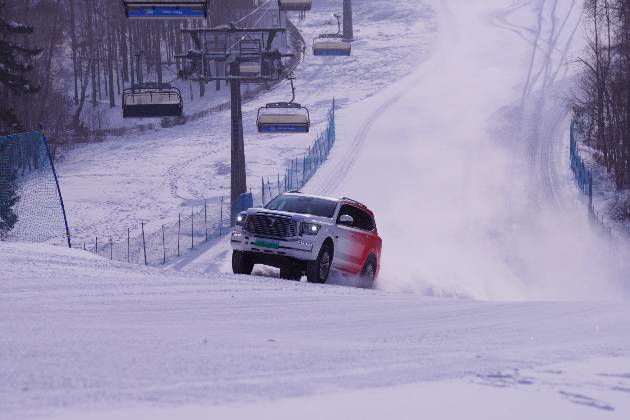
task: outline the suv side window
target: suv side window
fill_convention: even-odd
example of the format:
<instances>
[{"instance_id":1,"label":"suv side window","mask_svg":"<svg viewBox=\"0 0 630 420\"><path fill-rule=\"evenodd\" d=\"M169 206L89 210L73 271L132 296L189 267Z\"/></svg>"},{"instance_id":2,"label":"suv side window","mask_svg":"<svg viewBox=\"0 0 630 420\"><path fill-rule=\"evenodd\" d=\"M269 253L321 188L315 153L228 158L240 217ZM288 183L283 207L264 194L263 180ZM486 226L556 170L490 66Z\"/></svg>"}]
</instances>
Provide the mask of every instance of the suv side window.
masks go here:
<instances>
[{"instance_id":1,"label":"suv side window","mask_svg":"<svg viewBox=\"0 0 630 420\"><path fill-rule=\"evenodd\" d=\"M369 214L362 210L356 207L347 204L343 204L339 212L339 216L336 222L339 222L339 218L343 215L350 215L354 220L354 221L351 227L367 231L371 231L374 230L374 224L372 219Z\"/></svg>"}]
</instances>

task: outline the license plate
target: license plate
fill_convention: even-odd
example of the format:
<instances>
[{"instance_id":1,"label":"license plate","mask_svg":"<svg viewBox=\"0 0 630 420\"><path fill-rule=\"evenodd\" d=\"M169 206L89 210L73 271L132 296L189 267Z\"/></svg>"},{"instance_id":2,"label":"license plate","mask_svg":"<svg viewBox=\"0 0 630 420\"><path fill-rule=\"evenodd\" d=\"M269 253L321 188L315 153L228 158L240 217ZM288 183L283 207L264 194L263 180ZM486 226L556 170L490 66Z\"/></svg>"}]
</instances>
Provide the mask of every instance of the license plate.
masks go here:
<instances>
[{"instance_id":1,"label":"license plate","mask_svg":"<svg viewBox=\"0 0 630 420\"><path fill-rule=\"evenodd\" d=\"M256 240L255 244L256 246L264 248L277 249L279 248L279 242L277 241L257 240Z\"/></svg>"}]
</instances>

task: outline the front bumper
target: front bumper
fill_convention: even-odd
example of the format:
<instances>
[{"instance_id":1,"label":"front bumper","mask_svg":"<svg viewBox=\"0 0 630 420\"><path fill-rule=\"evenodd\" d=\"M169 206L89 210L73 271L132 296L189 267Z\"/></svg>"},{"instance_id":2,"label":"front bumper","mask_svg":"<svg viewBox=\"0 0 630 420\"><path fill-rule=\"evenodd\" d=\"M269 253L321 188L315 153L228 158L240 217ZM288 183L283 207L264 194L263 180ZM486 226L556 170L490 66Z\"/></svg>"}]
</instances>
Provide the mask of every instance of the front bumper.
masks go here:
<instances>
[{"instance_id":1,"label":"front bumper","mask_svg":"<svg viewBox=\"0 0 630 420\"><path fill-rule=\"evenodd\" d=\"M274 239L262 237L258 237L244 230L234 230L231 234L231 245L233 250L269 255L275 255L307 261L315 260L317 256L318 245L315 241L316 237L302 237L282 239Z\"/></svg>"},{"instance_id":2,"label":"front bumper","mask_svg":"<svg viewBox=\"0 0 630 420\"><path fill-rule=\"evenodd\" d=\"M298 238L275 239L255 236L248 232L241 230L233 230L230 239L233 250L257 253L257 254L276 255L306 261L314 261L317 257L316 251L317 249L316 237L310 238L296 237Z\"/></svg>"}]
</instances>

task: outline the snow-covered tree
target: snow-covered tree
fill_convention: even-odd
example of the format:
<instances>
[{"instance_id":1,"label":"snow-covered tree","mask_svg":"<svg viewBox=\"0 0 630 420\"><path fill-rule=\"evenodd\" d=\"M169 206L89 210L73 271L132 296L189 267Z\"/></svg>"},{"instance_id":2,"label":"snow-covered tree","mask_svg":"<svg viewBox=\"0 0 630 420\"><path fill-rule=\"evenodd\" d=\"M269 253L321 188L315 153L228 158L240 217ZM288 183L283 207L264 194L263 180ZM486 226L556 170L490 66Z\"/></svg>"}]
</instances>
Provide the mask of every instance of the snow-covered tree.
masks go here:
<instances>
[{"instance_id":1,"label":"snow-covered tree","mask_svg":"<svg viewBox=\"0 0 630 420\"><path fill-rule=\"evenodd\" d=\"M33 69L31 60L40 54L41 50L20 45L16 40L16 36L32 34L34 28L17 22L8 20L4 13L4 0L0 0L0 83L3 89L3 99L0 103L0 132L9 132L19 130L20 122L9 99L11 95L18 96L37 92L39 88L32 83L26 75Z\"/></svg>"},{"instance_id":2,"label":"snow-covered tree","mask_svg":"<svg viewBox=\"0 0 630 420\"><path fill-rule=\"evenodd\" d=\"M1 159L1 157L10 155L8 148L11 147L10 143L0 143L0 231L0 240L4 238L11 230L14 226L18 219L14 208L20 199L17 193L17 185L16 180L17 176L17 172L7 159Z\"/></svg>"}]
</instances>

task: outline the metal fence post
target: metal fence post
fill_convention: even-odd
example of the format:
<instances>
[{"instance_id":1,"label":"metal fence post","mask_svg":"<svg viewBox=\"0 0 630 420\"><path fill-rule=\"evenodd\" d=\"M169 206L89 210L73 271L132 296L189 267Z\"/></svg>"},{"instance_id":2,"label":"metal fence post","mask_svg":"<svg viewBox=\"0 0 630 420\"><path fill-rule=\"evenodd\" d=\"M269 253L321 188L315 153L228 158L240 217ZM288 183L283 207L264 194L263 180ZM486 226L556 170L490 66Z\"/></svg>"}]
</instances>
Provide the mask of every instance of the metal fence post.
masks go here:
<instances>
[{"instance_id":1,"label":"metal fence post","mask_svg":"<svg viewBox=\"0 0 630 420\"><path fill-rule=\"evenodd\" d=\"M164 265L166 261L166 257L165 240L165 228L163 224L162 226L162 236L163 254L163 263Z\"/></svg>"},{"instance_id":2,"label":"metal fence post","mask_svg":"<svg viewBox=\"0 0 630 420\"><path fill-rule=\"evenodd\" d=\"M194 249L194 207L191 207L191 250Z\"/></svg>"},{"instance_id":3,"label":"metal fence post","mask_svg":"<svg viewBox=\"0 0 630 420\"><path fill-rule=\"evenodd\" d=\"M207 219L207 200L204 200L204 226L205 238L205 242L208 242L208 238Z\"/></svg>"},{"instance_id":4,"label":"metal fence post","mask_svg":"<svg viewBox=\"0 0 630 420\"><path fill-rule=\"evenodd\" d=\"M265 185L264 178L261 178L262 188L262 192L261 197L263 207L265 204Z\"/></svg>"},{"instance_id":5,"label":"metal fence post","mask_svg":"<svg viewBox=\"0 0 630 420\"><path fill-rule=\"evenodd\" d=\"M180 256L180 241L181 223L181 213L179 213L178 216L178 225L177 244L177 255Z\"/></svg>"},{"instance_id":6,"label":"metal fence post","mask_svg":"<svg viewBox=\"0 0 630 420\"><path fill-rule=\"evenodd\" d=\"M220 206L220 214L219 231L219 237L222 236L223 215L223 196L221 197Z\"/></svg>"},{"instance_id":7,"label":"metal fence post","mask_svg":"<svg viewBox=\"0 0 630 420\"><path fill-rule=\"evenodd\" d=\"M128 263L130 263L130 228L127 228L127 255Z\"/></svg>"},{"instance_id":8,"label":"metal fence post","mask_svg":"<svg viewBox=\"0 0 630 420\"><path fill-rule=\"evenodd\" d=\"M96 243L95 248L95 252L97 256L98 254L98 235L96 238L95 245Z\"/></svg>"},{"instance_id":9,"label":"metal fence post","mask_svg":"<svg viewBox=\"0 0 630 420\"><path fill-rule=\"evenodd\" d=\"M144 264L146 267L147 263L147 260L146 245L144 227L144 222L141 222L142 234L143 247L144 257Z\"/></svg>"},{"instance_id":10,"label":"metal fence post","mask_svg":"<svg viewBox=\"0 0 630 420\"><path fill-rule=\"evenodd\" d=\"M113 260L113 242L111 234L109 239L110 245L110 260Z\"/></svg>"},{"instance_id":11,"label":"metal fence post","mask_svg":"<svg viewBox=\"0 0 630 420\"><path fill-rule=\"evenodd\" d=\"M65 233L67 240L68 247L72 248L68 222L67 219L65 208L57 175L52 156L48 140L42 133L42 137L46 150L49 161L52 171L55 182L57 192L62 211L64 221L65 229Z\"/></svg>"}]
</instances>

